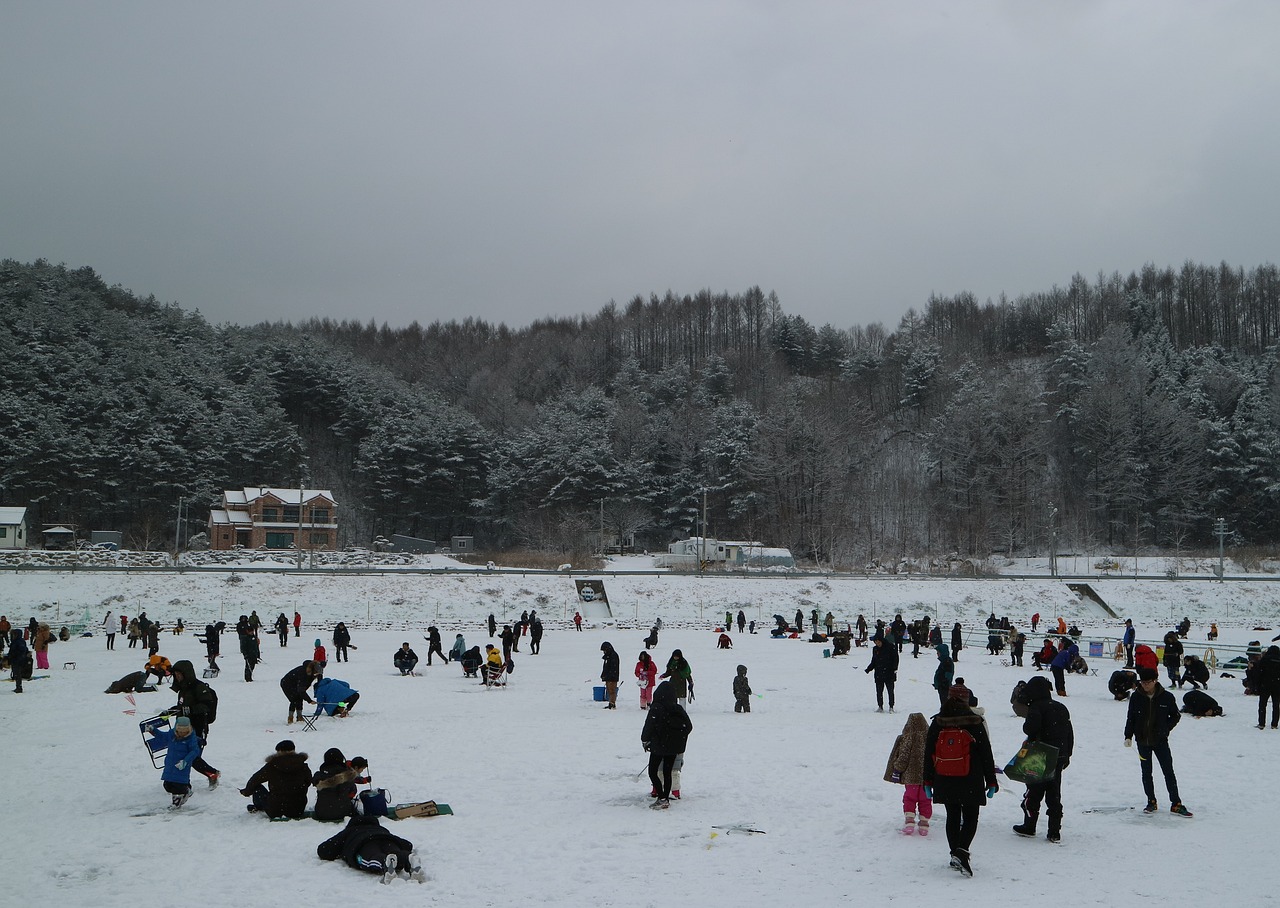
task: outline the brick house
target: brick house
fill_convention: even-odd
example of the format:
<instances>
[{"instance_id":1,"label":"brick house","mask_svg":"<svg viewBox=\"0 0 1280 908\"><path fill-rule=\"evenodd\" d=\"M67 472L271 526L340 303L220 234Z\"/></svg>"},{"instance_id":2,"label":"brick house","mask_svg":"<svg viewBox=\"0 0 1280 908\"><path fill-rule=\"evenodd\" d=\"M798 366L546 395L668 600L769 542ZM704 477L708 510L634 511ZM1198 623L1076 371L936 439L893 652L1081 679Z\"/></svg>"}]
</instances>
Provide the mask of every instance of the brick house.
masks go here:
<instances>
[{"instance_id":1,"label":"brick house","mask_svg":"<svg viewBox=\"0 0 1280 908\"><path fill-rule=\"evenodd\" d=\"M336 504L330 490L320 490L269 488L245 488L224 491L220 506L211 509L209 523L210 547L215 550L228 550L237 545L248 548L320 550L334 550L337 545L337 525Z\"/></svg>"}]
</instances>

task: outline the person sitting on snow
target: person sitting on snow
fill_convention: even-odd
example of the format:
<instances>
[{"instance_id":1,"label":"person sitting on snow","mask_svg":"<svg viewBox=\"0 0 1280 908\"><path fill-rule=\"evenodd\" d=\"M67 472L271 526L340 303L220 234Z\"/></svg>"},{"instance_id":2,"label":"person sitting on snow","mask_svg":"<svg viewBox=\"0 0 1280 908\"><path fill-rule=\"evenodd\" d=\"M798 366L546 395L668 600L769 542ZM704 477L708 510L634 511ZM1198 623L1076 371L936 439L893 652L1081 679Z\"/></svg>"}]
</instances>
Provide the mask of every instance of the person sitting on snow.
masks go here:
<instances>
[{"instance_id":1,"label":"person sitting on snow","mask_svg":"<svg viewBox=\"0 0 1280 908\"><path fill-rule=\"evenodd\" d=\"M293 741L286 739L278 743L274 753L266 758L262 767L252 775L240 792L242 796L252 798L252 803L246 807L250 813L262 812L272 819L283 817L300 818L305 814L312 774L306 762L308 754L296 752Z\"/></svg>"}]
</instances>

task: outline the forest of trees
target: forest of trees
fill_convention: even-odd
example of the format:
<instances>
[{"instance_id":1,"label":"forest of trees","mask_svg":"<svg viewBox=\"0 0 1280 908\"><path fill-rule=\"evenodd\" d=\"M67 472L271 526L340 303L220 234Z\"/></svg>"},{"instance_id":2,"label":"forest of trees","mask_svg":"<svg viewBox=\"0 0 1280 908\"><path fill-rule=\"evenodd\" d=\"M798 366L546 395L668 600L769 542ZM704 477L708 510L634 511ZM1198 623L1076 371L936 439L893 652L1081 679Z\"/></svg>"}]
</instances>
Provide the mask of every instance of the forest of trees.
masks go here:
<instances>
[{"instance_id":1,"label":"forest of trees","mask_svg":"<svg viewBox=\"0 0 1280 908\"><path fill-rule=\"evenodd\" d=\"M839 569L960 554L1165 550L1207 548L1215 516L1227 519L1230 545L1270 545L1280 540L1280 392L1277 388L1280 271L1196 265L1083 278L1032 296L979 303L971 294L931 298L894 326L814 327L759 289L611 302L593 316L539 320L519 330L474 319L394 328L351 321L213 327L194 313L105 284L92 269L2 261L0 282L0 505L27 505L31 522L123 530L131 548L172 548L179 500L199 518L225 488L266 485L333 489L346 545L396 532L432 538L469 533L486 550L522 546L549 552L581 552L597 539L603 509L606 534L633 535L650 550L698 529L705 494L710 535L790 547L798 557Z\"/></svg>"}]
</instances>

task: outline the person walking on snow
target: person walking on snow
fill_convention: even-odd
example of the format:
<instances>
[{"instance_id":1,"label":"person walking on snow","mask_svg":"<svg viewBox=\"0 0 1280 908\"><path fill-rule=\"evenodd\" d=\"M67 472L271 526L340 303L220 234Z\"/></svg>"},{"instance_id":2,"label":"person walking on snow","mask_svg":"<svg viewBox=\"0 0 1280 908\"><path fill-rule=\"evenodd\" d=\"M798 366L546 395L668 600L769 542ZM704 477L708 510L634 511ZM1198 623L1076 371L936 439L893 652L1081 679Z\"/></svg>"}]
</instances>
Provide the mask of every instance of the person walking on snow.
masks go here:
<instances>
[{"instance_id":1,"label":"person walking on snow","mask_svg":"<svg viewBox=\"0 0 1280 908\"><path fill-rule=\"evenodd\" d=\"M899 662L899 655L896 647L887 644L882 636L877 636L873 642L871 660L864 673L874 672L874 680L876 692L877 712L884 712L884 695L887 689L890 714L894 712L895 702L894 690Z\"/></svg>"},{"instance_id":2,"label":"person walking on snow","mask_svg":"<svg viewBox=\"0 0 1280 908\"><path fill-rule=\"evenodd\" d=\"M1181 719L1176 699L1158 683L1159 673L1153 668L1139 669L1139 687L1130 698L1124 735L1125 746L1130 748L1137 739L1144 791L1147 797L1146 814L1158 811L1158 803L1155 796L1152 765L1153 756L1159 762L1171 803L1171 812L1189 818L1193 815L1181 802L1169 744L1169 734Z\"/></svg>"},{"instance_id":3,"label":"person walking on snow","mask_svg":"<svg viewBox=\"0 0 1280 908\"><path fill-rule=\"evenodd\" d=\"M335 662L344 662L349 661L348 648L356 648L351 645L350 631L343 622L338 622L333 632L333 642L335 649Z\"/></svg>"},{"instance_id":4,"label":"person walking on snow","mask_svg":"<svg viewBox=\"0 0 1280 908\"><path fill-rule=\"evenodd\" d=\"M1253 677L1258 693L1258 729L1265 729L1267 702L1271 702L1271 728L1276 730L1280 716L1280 648L1272 644L1254 666Z\"/></svg>"},{"instance_id":5,"label":"person walking on snow","mask_svg":"<svg viewBox=\"0 0 1280 908\"><path fill-rule=\"evenodd\" d=\"M1056 747L1058 751L1056 769L1051 779L1035 784L1029 783L1021 805L1024 815L1024 822L1012 828L1020 836L1034 837L1042 801L1046 804L1048 818L1047 841L1059 843L1063 810L1061 796L1062 773L1068 767L1073 748L1074 736L1069 712L1065 705L1052 699L1050 682L1043 675L1037 675L1027 681L1021 699L1027 704L1027 714L1023 724L1023 732L1028 742L1038 742Z\"/></svg>"},{"instance_id":6,"label":"person walking on snow","mask_svg":"<svg viewBox=\"0 0 1280 908\"><path fill-rule=\"evenodd\" d=\"M156 748L166 746L162 776L163 789L172 796L171 803L173 808L180 808L189 798L191 793L190 774L194 761L199 757L201 750L199 740L193 732L190 720L186 717L179 717L172 729L162 728L151 729Z\"/></svg>"},{"instance_id":7,"label":"person walking on snow","mask_svg":"<svg viewBox=\"0 0 1280 908\"><path fill-rule=\"evenodd\" d=\"M685 752L688 736L693 729L693 724L684 708L677 701L672 681L663 681L656 690L641 733L642 747L649 755L649 775L656 798L651 806L655 809L669 809L676 759Z\"/></svg>"},{"instance_id":8,"label":"person walking on snow","mask_svg":"<svg viewBox=\"0 0 1280 908\"><path fill-rule=\"evenodd\" d=\"M666 670L660 675L660 679L670 679L672 685L673 695L683 710L685 706L685 699L693 700L693 681L690 666L680 650L676 649L667 663Z\"/></svg>"},{"instance_id":9,"label":"person walking on snow","mask_svg":"<svg viewBox=\"0 0 1280 908\"><path fill-rule=\"evenodd\" d=\"M1059 697L1066 697L1065 675L1079 654L1079 647L1068 637L1064 636L1059 638L1058 651L1050 663L1050 669L1053 675L1056 692Z\"/></svg>"},{"instance_id":10,"label":"person walking on snow","mask_svg":"<svg viewBox=\"0 0 1280 908\"><path fill-rule=\"evenodd\" d=\"M951 857L950 866L966 876L972 876L970 849L978 825L980 810L999 790L990 742L982 717L974 713L966 703L949 697L931 723L926 736L923 776L926 797L943 805L946 811L946 834Z\"/></svg>"},{"instance_id":11,"label":"person walking on snow","mask_svg":"<svg viewBox=\"0 0 1280 908\"><path fill-rule=\"evenodd\" d=\"M901 733L896 739L890 754L884 777L885 781L904 786L902 805L904 822L902 834L911 835L917 832L923 836L928 835L933 809L932 800L925 795L924 780L924 760L928 723L922 713L914 712L909 715Z\"/></svg>"},{"instance_id":12,"label":"person walking on snow","mask_svg":"<svg viewBox=\"0 0 1280 908\"><path fill-rule=\"evenodd\" d=\"M948 697L955 671L954 663L950 656L946 643L938 643L935 648L938 660L938 665L933 680L933 686L939 695L940 705L945 705Z\"/></svg>"}]
</instances>

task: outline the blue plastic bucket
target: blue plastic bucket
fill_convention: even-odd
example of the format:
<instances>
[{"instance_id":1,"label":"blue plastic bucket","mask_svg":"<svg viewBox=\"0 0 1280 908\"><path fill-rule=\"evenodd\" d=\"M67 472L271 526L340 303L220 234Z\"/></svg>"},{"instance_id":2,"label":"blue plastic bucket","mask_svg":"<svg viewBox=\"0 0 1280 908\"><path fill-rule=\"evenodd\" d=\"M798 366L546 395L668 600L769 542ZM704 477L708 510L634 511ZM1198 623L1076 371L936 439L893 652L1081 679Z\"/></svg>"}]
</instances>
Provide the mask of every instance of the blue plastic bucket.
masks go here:
<instances>
[{"instance_id":1,"label":"blue plastic bucket","mask_svg":"<svg viewBox=\"0 0 1280 908\"><path fill-rule=\"evenodd\" d=\"M606 700L606 688L603 686L597 686L593 688L593 701L602 702Z\"/></svg>"}]
</instances>

